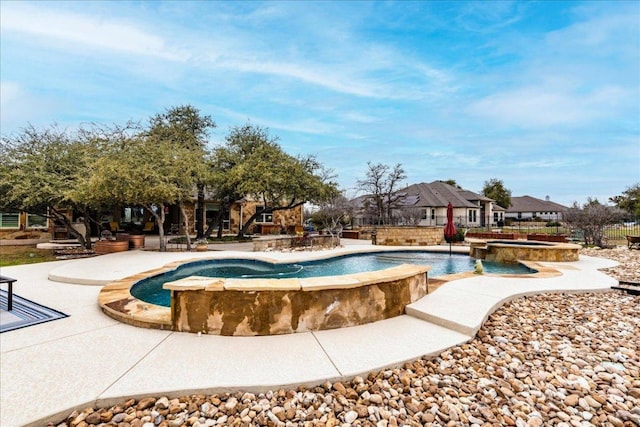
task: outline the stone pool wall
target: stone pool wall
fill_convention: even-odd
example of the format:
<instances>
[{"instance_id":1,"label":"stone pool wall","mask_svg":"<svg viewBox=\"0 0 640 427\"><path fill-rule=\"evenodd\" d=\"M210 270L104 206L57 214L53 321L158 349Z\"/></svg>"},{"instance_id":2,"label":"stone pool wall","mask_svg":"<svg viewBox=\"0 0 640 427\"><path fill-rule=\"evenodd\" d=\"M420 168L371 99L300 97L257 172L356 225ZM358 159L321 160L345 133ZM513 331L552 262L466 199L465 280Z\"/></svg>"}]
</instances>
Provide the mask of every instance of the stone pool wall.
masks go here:
<instances>
[{"instance_id":1,"label":"stone pool wall","mask_svg":"<svg viewBox=\"0 0 640 427\"><path fill-rule=\"evenodd\" d=\"M566 243L541 243L536 245L526 241L519 245L516 241L504 243L481 240L470 239L470 256L475 258L493 262L506 263L514 263L522 261L570 262L579 260L579 251L581 247L578 245Z\"/></svg>"},{"instance_id":2,"label":"stone pool wall","mask_svg":"<svg viewBox=\"0 0 640 427\"><path fill-rule=\"evenodd\" d=\"M405 306L423 297L427 292L427 272L431 267L405 264L387 270L338 276L297 279L223 279L192 277L165 284L164 287L172 292L171 315L172 329L178 331L236 336L275 335L337 328L364 324L404 314Z\"/></svg>"}]
</instances>

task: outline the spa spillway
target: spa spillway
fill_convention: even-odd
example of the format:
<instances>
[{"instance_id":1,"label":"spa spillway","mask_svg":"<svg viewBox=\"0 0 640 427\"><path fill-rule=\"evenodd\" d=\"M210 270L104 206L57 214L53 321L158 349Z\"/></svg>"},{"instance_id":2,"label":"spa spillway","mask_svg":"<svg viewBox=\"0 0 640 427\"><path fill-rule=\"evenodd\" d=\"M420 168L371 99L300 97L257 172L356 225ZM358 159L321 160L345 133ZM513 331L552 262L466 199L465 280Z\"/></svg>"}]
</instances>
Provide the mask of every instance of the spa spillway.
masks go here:
<instances>
[{"instance_id":1,"label":"spa spillway","mask_svg":"<svg viewBox=\"0 0 640 427\"><path fill-rule=\"evenodd\" d=\"M470 247L470 256L479 259L493 262L504 263L516 263L522 261L528 261L567 262L579 260L579 245L567 243L515 240L493 240L469 239Z\"/></svg>"}]
</instances>

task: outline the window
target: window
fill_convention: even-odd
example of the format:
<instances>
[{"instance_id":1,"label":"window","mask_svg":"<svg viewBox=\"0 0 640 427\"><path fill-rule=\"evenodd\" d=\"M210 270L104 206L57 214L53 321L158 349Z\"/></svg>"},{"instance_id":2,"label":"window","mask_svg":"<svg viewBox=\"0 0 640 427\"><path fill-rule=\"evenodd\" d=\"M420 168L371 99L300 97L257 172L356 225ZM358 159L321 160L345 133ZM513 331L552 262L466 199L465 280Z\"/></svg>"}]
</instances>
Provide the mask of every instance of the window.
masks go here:
<instances>
[{"instance_id":1,"label":"window","mask_svg":"<svg viewBox=\"0 0 640 427\"><path fill-rule=\"evenodd\" d=\"M258 223L269 223L273 222L273 214L270 212L266 212L264 207L258 206L256 208L256 213L258 213L258 216L257 216L255 221Z\"/></svg>"},{"instance_id":2,"label":"window","mask_svg":"<svg viewBox=\"0 0 640 427\"><path fill-rule=\"evenodd\" d=\"M0 212L0 228L19 228L19 213L4 213Z\"/></svg>"},{"instance_id":3,"label":"window","mask_svg":"<svg viewBox=\"0 0 640 427\"><path fill-rule=\"evenodd\" d=\"M435 209L431 209L431 220L435 220Z\"/></svg>"},{"instance_id":4,"label":"window","mask_svg":"<svg viewBox=\"0 0 640 427\"><path fill-rule=\"evenodd\" d=\"M426 220L427 218L427 209L423 209L422 212L422 220Z\"/></svg>"},{"instance_id":5,"label":"window","mask_svg":"<svg viewBox=\"0 0 640 427\"><path fill-rule=\"evenodd\" d=\"M477 211L475 210L470 210L468 214L468 221L471 223L475 223L477 220Z\"/></svg>"},{"instance_id":6,"label":"window","mask_svg":"<svg viewBox=\"0 0 640 427\"><path fill-rule=\"evenodd\" d=\"M28 214L27 217L27 227L30 228L47 228L47 218L43 217L43 216L32 214Z\"/></svg>"},{"instance_id":7,"label":"window","mask_svg":"<svg viewBox=\"0 0 640 427\"><path fill-rule=\"evenodd\" d=\"M205 203L206 217L206 222L207 226L217 220L219 213L220 205L215 203ZM222 218L223 230L229 230L230 222L230 214L229 209L226 209Z\"/></svg>"}]
</instances>

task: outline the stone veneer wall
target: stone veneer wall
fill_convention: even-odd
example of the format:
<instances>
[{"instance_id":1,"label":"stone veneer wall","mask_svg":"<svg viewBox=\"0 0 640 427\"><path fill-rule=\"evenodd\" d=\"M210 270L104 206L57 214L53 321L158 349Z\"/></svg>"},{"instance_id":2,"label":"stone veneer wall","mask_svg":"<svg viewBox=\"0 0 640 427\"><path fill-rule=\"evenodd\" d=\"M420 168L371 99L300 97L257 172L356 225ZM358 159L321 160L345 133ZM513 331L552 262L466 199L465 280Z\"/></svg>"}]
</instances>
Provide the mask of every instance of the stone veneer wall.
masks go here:
<instances>
[{"instance_id":1,"label":"stone veneer wall","mask_svg":"<svg viewBox=\"0 0 640 427\"><path fill-rule=\"evenodd\" d=\"M536 246L524 244L520 245L511 245L488 242L479 240L470 242L470 256L474 258L485 260L492 262L507 263L514 263L522 261L570 262L579 260L579 254L580 246L575 244L563 243L550 244L547 246Z\"/></svg>"},{"instance_id":2,"label":"stone veneer wall","mask_svg":"<svg viewBox=\"0 0 640 427\"><path fill-rule=\"evenodd\" d=\"M435 226L420 226L416 227L376 227L375 241L377 245L397 246L417 246L438 245L444 243L444 228Z\"/></svg>"},{"instance_id":3,"label":"stone veneer wall","mask_svg":"<svg viewBox=\"0 0 640 427\"><path fill-rule=\"evenodd\" d=\"M381 277L374 283L360 282L356 279L348 286L341 284L330 286L331 277L323 278L328 284L312 286L308 289L292 286L293 282L280 279L284 285L278 289L269 281L254 279L255 284L263 282L264 286L253 286L247 289L229 289L219 282L208 286L186 286L184 291L172 286L172 303L171 307L172 329L176 331L234 336L255 336L284 334L329 329L359 325L397 316L404 314L405 306L423 297L427 292L427 268L403 265L395 268L403 267L409 274L399 278L390 275L385 279L383 272L377 272ZM368 273L360 277L373 280Z\"/></svg>"},{"instance_id":4,"label":"stone veneer wall","mask_svg":"<svg viewBox=\"0 0 640 427\"><path fill-rule=\"evenodd\" d=\"M337 235L332 237L331 235L315 235L310 237L308 241L300 241L300 237L296 236L284 236L272 238L253 240L253 251L256 252L270 250L308 249L326 249L338 247L340 246L340 239Z\"/></svg>"}]
</instances>

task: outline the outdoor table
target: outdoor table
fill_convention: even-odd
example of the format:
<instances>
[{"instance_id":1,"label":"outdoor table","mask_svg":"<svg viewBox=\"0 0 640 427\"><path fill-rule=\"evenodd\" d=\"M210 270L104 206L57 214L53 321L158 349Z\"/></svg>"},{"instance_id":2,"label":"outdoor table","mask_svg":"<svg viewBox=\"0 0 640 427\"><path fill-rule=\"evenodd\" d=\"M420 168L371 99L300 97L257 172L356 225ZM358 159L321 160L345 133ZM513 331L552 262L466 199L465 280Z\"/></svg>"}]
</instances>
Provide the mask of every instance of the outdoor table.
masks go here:
<instances>
[{"instance_id":1,"label":"outdoor table","mask_svg":"<svg viewBox=\"0 0 640 427\"><path fill-rule=\"evenodd\" d=\"M8 292L7 307L7 311L11 311L13 307L13 283L17 281L17 279L15 279L5 276L0 275L0 283L7 283L8 285Z\"/></svg>"}]
</instances>

